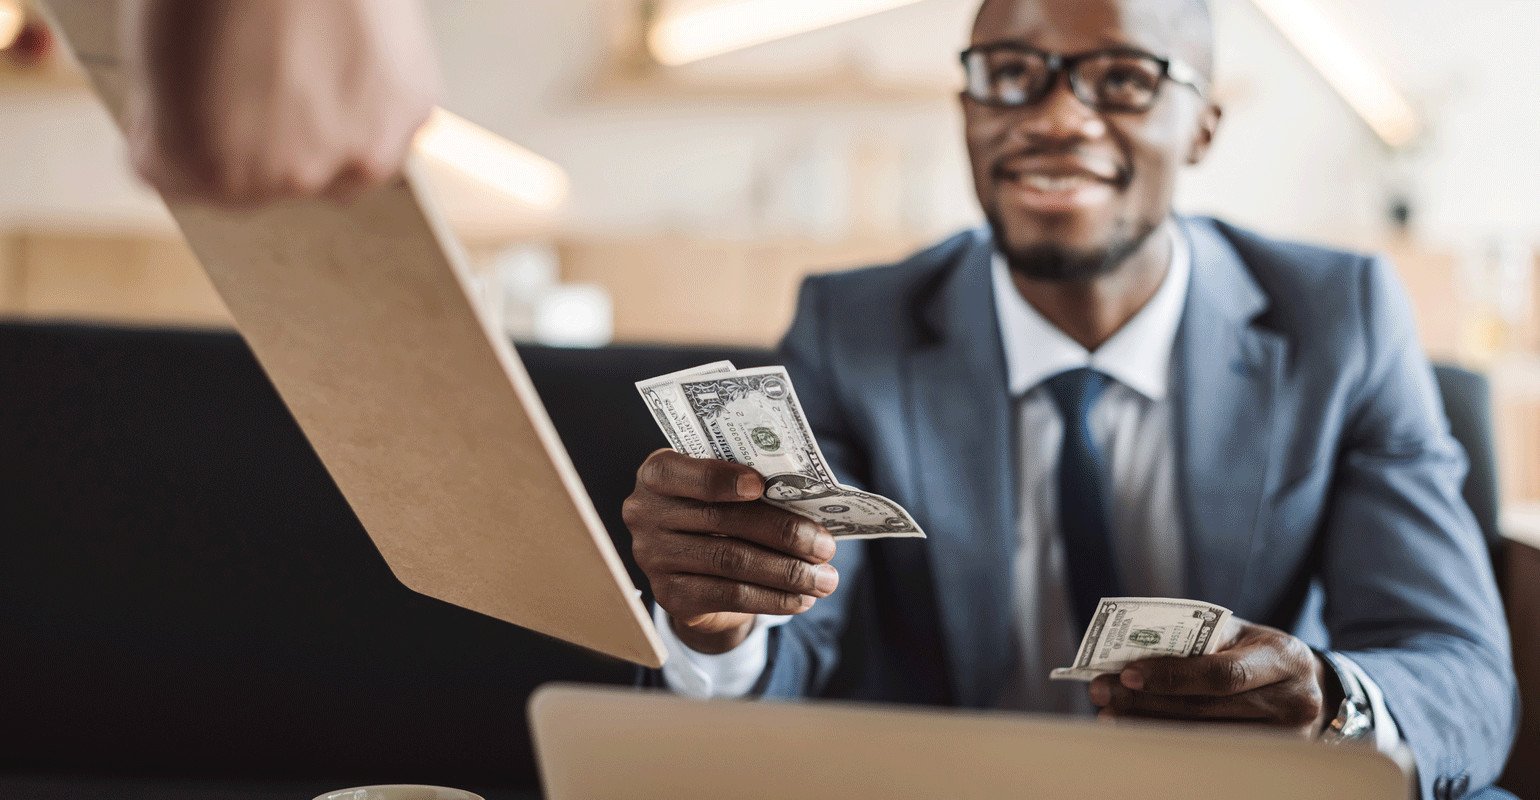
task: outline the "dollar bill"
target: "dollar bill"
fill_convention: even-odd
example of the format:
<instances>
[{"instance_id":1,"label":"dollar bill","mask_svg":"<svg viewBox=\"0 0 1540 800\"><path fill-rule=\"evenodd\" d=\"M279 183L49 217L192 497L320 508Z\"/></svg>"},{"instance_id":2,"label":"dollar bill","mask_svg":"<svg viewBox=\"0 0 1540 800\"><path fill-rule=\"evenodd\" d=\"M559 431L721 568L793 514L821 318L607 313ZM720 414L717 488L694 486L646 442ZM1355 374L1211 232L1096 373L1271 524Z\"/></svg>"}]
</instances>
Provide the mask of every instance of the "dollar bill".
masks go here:
<instances>
[{"instance_id":1,"label":"dollar bill","mask_svg":"<svg viewBox=\"0 0 1540 800\"><path fill-rule=\"evenodd\" d=\"M1218 647L1232 611L1218 605L1185 599L1121 597L1102 599L1085 633L1072 666L1054 669L1050 676L1052 680L1090 681L1100 675L1119 672L1131 662L1154 657L1189 657L1210 654Z\"/></svg>"},{"instance_id":2,"label":"dollar bill","mask_svg":"<svg viewBox=\"0 0 1540 800\"><path fill-rule=\"evenodd\" d=\"M678 382L686 378L705 375L731 373L735 368L731 361L724 360L657 377L635 384L672 449L695 458L709 458L711 452L705 441L705 434L689 409Z\"/></svg>"},{"instance_id":3,"label":"dollar bill","mask_svg":"<svg viewBox=\"0 0 1540 800\"><path fill-rule=\"evenodd\" d=\"M764 502L817 521L838 538L924 537L923 531L908 512L892 500L839 483L818 446L785 369L776 367L735 370L717 363L636 384L674 448L693 457L721 459L750 466L765 478Z\"/></svg>"}]
</instances>

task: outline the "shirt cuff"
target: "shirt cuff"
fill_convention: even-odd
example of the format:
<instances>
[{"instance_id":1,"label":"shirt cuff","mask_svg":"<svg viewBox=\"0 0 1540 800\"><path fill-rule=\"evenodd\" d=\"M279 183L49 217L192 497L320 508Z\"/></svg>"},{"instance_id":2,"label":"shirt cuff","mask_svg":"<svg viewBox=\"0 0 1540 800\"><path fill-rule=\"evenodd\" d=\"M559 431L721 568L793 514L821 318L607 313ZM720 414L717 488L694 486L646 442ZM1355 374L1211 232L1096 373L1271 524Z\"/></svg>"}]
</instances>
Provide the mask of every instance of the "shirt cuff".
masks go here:
<instances>
[{"instance_id":1,"label":"shirt cuff","mask_svg":"<svg viewBox=\"0 0 1540 800\"><path fill-rule=\"evenodd\" d=\"M1373 721L1374 741L1377 750L1386 754L1401 750L1404 746L1398 726L1387 708L1382 690L1355 661L1341 653L1334 653L1363 690L1369 701Z\"/></svg>"},{"instance_id":2,"label":"shirt cuff","mask_svg":"<svg viewBox=\"0 0 1540 800\"><path fill-rule=\"evenodd\" d=\"M789 616L759 615L749 635L736 647L724 653L713 655L696 652L682 642L674 631L667 613L659 605L653 608L654 621L668 656L662 670L664 680L669 689L678 694L698 699L743 697L749 694L767 667L769 630L789 620Z\"/></svg>"}]
</instances>

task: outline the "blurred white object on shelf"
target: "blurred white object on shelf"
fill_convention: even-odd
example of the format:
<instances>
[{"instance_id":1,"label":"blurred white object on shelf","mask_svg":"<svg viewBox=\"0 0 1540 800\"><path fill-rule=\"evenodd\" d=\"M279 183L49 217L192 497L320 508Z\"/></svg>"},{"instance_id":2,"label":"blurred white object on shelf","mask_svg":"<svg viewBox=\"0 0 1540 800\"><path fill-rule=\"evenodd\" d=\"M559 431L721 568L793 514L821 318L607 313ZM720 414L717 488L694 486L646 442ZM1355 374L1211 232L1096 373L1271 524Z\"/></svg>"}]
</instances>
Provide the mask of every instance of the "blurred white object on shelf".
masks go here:
<instances>
[{"instance_id":1,"label":"blurred white object on shelf","mask_svg":"<svg viewBox=\"0 0 1540 800\"><path fill-rule=\"evenodd\" d=\"M482 276L481 289L482 299L495 324L515 340L570 347L596 347L611 343L614 331L614 306L608 291L597 284L559 284L559 258L554 248L546 244L525 244L502 251L493 260Z\"/></svg>"},{"instance_id":2,"label":"blurred white object on shelf","mask_svg":"<svg viewBox=\"0 0 1540 800\"><path fill-rule=\"evenodd\" d=\"M607 290L597 284L568 284L551 287L542 296L535 308L534 317L535 341L542 344L571 347L597 347L609 344L613 337L613 303Z\"/></svg>"},{"instance_id":3,"label":"blurred white object on shelf","mask_svg":"<svg viewBox=\"0 0 1540 800\"><path fill-rule=\"evenodd\" d=\"M553 247L543 244L526 244L503 250L495 256L482 276L482 293L485 304L496 325L516 340L531 340L534 336L534 310L542 295L558 283L559 259Z\"/></svg>"}]
</instances>

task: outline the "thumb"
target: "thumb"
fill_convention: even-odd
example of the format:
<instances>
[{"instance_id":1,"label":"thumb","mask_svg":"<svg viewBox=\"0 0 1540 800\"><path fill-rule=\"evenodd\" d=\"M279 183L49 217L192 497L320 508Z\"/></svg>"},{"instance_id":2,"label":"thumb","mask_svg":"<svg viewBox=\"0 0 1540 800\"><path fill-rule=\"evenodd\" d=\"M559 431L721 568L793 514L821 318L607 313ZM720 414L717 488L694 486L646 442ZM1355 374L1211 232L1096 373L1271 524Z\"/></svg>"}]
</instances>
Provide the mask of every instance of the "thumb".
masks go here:
<instances>
[{"instance_id":1,"label":"thumb","mask_svg":"<svg viewBox=\"0 0 1540 800\"><path fill-rule=\"evenodd\" d=\"M1214 652L1226 651L1244 646L1252 639L1258 627L1242 618L1231 616L1217 633L1218 644Z\"/></svg>"}]
</instances>

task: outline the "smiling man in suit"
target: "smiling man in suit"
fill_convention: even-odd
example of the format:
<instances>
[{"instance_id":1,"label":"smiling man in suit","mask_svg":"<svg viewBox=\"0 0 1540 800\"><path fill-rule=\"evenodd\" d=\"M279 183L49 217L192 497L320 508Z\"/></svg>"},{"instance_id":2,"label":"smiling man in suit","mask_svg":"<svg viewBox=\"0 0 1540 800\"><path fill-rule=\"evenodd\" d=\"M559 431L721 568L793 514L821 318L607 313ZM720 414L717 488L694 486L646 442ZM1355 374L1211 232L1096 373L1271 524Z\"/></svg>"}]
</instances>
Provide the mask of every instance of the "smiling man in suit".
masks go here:
<instances>
[{"instance_id":1,"label":"smiling man in suit","mask_svg":"<svg viewBox=\"0 0 1540 800\"><path fill-rule=\"evenodd\" d=\"M808 279L782 353L822 447L841 479L894 498L916 514L930 539L839 543L812 523L755 501L764 487L751 469L659 451L643 465L625 513L674 658L657 679L692 696L816 696L1270 725L1331 739L1359 739L1414 752L1424 795L1441 799L1480 791L1498 776L1515 730L1515 689L1500 603L1478 530L1459 493L1466 463L1448 425L1393 268L1380 259L1268 239L1215 220L1175 217L1171 203L1181 168L1202 161L1222 118L1211 98L1212 24L1203 0L986 0L963 58L967 86L961 97L975 187L988 222L896 265ZM1182 596L1226 605L1241 619L1214 656L1142 662L1086 686L1049 682L1050 668L1067 664L1099 596Z\"/></svg>"}]
</instances>

